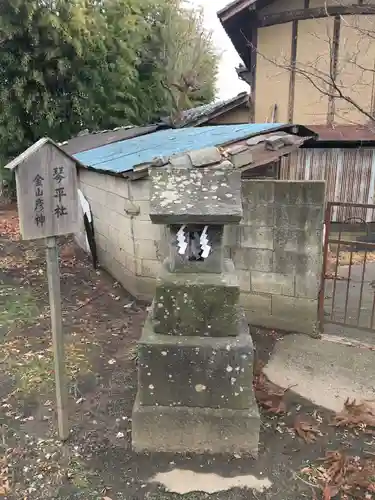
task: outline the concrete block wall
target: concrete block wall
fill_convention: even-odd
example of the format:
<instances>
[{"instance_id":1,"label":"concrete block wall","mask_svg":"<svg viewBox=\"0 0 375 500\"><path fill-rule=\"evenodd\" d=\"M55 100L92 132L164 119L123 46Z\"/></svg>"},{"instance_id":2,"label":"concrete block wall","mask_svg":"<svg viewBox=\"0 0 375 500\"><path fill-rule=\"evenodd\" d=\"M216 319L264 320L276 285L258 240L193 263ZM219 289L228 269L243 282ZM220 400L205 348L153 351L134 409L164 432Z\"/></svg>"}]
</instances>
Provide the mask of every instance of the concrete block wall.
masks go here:
<instances>
[{"instance_id":1,"label":"concrete block wall","mask_svg":"<svg viewBox=\"0 0 375 500\"><path fill-rule=\"evenodd\" d=\"M89 201L93 215L95 233L100 265L113 275L130 293L141 299L149 299L154 289L154 279L157 273L159 264L157 250L160 244L160 228L151 224L148 214L149 206L149 190L148 181L130 182L125 178L97 173L89 170L79 169L79 184L82 191ZM80 245L84 238L78 235L77 241Z\"/></svg>"},{"instance_id":2,"label":"concrete block wall","mask_svg":"<svg viewBox=\"0 0 375 500\"><path fill-rule=\"evenodd\" d=\"M240 282L242 304L246 311L250 323L265 327L314 334L318 328L318 297L322 264L322 252L324 197L324 182L297 182L266 180L243 180L242 191L244 218L238 227L225 227L226 254L233 258ZM130 180L80 169L80 187L90 202L93 213L100 264L105 268L133 295L144 300L152 300L155 288L155 280L167 250L163 226L152 225L149 215L150 184L148 179Z\"/></svg>"},{"instance_id":3,"label":"concrete block wall","mask_svg":"<svg viewBox=\"0 0 375 500\"><path fill-rule=\"evenodd\" d=\"M242 193L244 216L239 226L232 228L227 236L227 244L239 275L242 293L241 300L251 324L272 328L312 334L318 333L318 298L322 266L324 202L325 182L296 182L265 180L244 180L242 184Z\"/></svg>"}]
</instances>

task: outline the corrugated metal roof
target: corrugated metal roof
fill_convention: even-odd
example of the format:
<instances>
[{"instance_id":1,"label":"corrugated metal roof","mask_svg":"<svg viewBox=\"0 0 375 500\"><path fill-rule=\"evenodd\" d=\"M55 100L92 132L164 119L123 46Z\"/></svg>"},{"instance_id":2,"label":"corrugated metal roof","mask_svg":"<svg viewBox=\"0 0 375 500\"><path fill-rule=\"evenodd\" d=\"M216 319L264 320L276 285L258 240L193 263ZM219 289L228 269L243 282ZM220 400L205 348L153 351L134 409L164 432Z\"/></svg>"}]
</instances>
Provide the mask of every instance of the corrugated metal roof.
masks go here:
<instances>
[{"instance_id":1,"label":"corrugated metal roof","mask_svg":"<svg viewBox=\"0 0 375 500\"><path fill-rule=\"evenodd\" d=\"M272 130L279 130L285 128L290 129L290 125L268 123L262 124L222 125L196 128L188 128L161 130L150 134L110 144L73 155L75 158L88 167L98 170L119 173L133 170L135 166L150 162L157 157L165 156L169 157L175 154L202 149L207 147L218 146L234 142Z\"/></svg>"},{"instance_id":2,"label":"corrugated metal roof","mask_svg":"<svg viewBox=\"0 0 375 500\"><path fill-rule=\"evenodd\" d=\"M177 123L172 124L170 118L162 119L167 123L171 124L175 128L204 124L211 119L225 112L245 104L249 101L249 94L246 92L242 92L234 97L224 100L217 101L207 104L185 110L181 112L181 116L177 119Z\"/></svg>"},{"instance_id":3,"label":"corrugated metal roof","mask_svg":"<svg viewBox=\"0 0 375 500\"><path fill-rule=\"evenodd\" d=\"M63 150L72 155L109 144L138 136L147 134L156 131L161 125L156 124L154 125L150 125L138 127L139 126L129 126L119 127L112 130L107 130L91 132L81 133L74 137L60 144L60 146Z\"/></svg>"},{"instance_id":4,"label":"corrugated metal roof","mask_svg":"<svg viewBox=\"0 0 375 500\"><path fill-rule=\"evenodd\" d=\"M319 135L318 141L352 141L356 142L361 141L375 141L375 130L370 126L364 126L351 124L337 125L332 126L322 125L307 125L307 127L315 132Z\"/></svg>"}]
</instances>

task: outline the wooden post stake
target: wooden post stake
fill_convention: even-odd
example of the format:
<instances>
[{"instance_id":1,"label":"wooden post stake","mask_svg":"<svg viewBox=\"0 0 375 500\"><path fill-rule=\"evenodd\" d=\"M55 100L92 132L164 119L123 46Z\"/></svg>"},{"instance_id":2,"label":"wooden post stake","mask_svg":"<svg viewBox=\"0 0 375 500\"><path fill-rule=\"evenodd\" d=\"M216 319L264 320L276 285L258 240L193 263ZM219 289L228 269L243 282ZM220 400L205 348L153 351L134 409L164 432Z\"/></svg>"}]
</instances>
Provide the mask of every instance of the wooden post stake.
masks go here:
<instances>
[{"instance_id":1,"label":"wooden post stake","mask_svg":"<svg viewBox=\"0 0 375 500\"><path fill-rule=\"evenodd\" d=\"M61 440L65 440L69 437L68 414L68 391L65 371L64 348L64 342L62 326L60 280L57 242L55 236L46 238L46 250L47 270L49 294L51 317L53 349L55 372L56 398L59 436Z\"/></svg>"}]
</instances>

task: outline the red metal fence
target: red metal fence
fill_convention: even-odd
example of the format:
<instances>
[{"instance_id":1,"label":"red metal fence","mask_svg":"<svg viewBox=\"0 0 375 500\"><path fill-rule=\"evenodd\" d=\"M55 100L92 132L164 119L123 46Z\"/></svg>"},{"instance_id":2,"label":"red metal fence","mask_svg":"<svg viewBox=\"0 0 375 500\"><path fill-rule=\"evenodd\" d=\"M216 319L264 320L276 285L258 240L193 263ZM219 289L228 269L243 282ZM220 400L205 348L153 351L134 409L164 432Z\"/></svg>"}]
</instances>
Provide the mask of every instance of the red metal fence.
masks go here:
<instances>
[{"instance_id":1,"label":"red metal fence","mask_svg":"<svg viewBox=\"0 0 375 500\"><path fill-rule=\"evenodd\" d=\"M344 202L327 202L325 216L324 257L319 305L321 326L327 323L369 331L375 331L375 231L375 205ZM333 212L342 214L340 223L332 223Z\"/></svg>"}]
</instances>

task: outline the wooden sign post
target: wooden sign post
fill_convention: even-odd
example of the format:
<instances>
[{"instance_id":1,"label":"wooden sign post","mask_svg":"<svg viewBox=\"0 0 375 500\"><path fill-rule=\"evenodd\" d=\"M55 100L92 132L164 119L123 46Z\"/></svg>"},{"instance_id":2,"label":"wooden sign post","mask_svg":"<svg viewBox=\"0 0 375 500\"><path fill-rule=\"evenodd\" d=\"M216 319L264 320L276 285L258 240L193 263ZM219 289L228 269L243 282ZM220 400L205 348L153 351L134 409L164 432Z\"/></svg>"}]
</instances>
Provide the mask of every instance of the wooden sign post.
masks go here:
<instances>
[{"instance_id":1,"label":"wooden sign post","mask_svg":"<svg viewBox=\"0 0 375 500\"><path fill-rule=\"evenodd\" d=\"M77 180L76 168L79 162L66 153L50 139L45 138L40 140L12 161L5 167L15 171L17 188L17 197L21 236L26 240L43 238L46 242L46 250L47 270L49 293L55 373L56 396L59 436L63 441L69 437L68 412L67 408L68 400L68 388L65 370L64 343L62 324L60 282L57 236L78 232L79 226Z\"/></svg>"}]
</instances>

